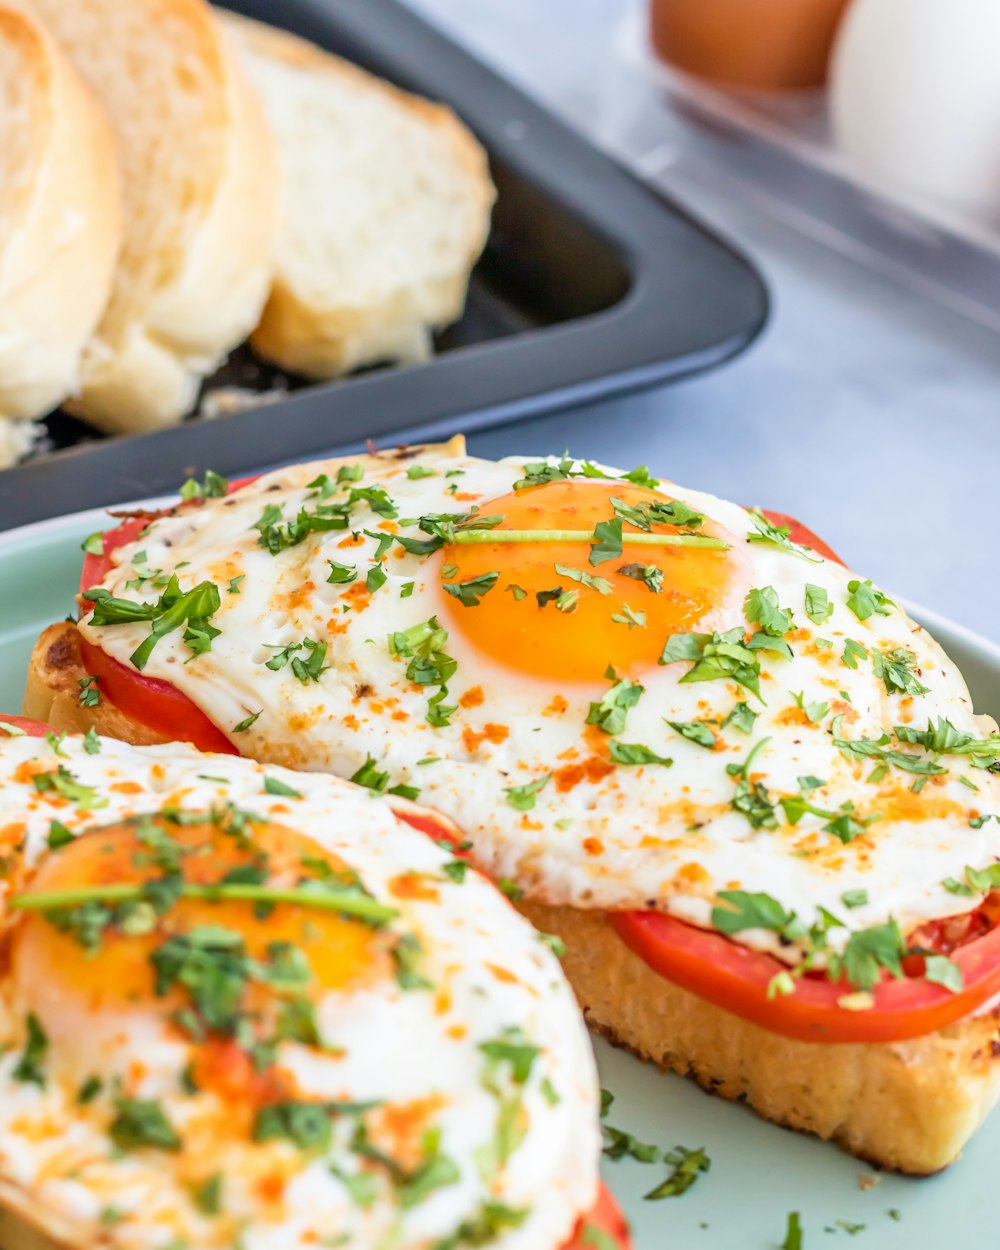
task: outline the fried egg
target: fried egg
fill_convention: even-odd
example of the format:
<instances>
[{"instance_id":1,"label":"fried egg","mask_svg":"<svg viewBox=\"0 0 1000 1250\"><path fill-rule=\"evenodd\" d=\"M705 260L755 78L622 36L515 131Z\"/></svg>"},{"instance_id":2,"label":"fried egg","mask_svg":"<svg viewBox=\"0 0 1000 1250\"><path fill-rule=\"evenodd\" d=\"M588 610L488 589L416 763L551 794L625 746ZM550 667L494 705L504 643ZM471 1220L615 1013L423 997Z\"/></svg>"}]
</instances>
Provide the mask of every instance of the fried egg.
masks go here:
<instances>
[{"instance_id":1,"label":"fried egg","mask_svg":"<svg viewBox=\"0 0 1000 1250\"><path fill-rule=\"evenodd\" d=\"M69 1245L133 1248L342 1246L359 1250L478 1244L510 1250L559 1250L597 1194L596 1077L587 1038L556 958L495 888L442 845L399 822L388 802L330 776L306 775L179 746L135 748L94 736L59 739L16 736L0 740L0 936L0 1204Z\"/></svg>"},{"instance_id":2,"label":"fried egg","mask_svg":"<svg viewBox=\"0 0 1000 1250\"><path fill-rule=\"evenodd\" d=\"M121 549L103 586L113 596L147 600L150 571L175 572L183 590L207 580L223 589L210 649L194 652L178 629L157 641L143 672L175 684L247 755L285 765L408 787L459 824L484 869L544 903L603 909L659 909L705 927L723 891L764 892L808 924L824 909L840 922L828 935L834 951L860 930L896 919L904 929L967 909L964 869L990 865L1000 853L995 722L974 715L965 681L935 641L883 592L841 565L793 542L759 513L665 480L572 460L478 460L452 448L299 466L270 473L232 494L154 521L139 542ZM85 637L125 665L151 632L148 622L98 624L96 615L81 620ZM794 961L803 948L754 928L736 938Z\"/></svg>"}]
</instances>

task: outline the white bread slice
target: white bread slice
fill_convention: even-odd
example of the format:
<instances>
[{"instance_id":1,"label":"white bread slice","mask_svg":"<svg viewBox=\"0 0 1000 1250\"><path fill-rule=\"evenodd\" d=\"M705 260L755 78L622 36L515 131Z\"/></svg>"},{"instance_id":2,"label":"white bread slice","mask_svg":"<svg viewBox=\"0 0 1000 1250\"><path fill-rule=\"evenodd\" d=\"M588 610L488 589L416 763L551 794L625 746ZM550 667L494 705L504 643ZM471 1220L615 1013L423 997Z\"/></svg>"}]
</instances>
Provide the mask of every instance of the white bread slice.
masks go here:
<instances>
[{"instance_id":1,"label":"white bread slice","mask_svg":"<svg viewBox=\"0 0 1000 1250\"><path fill-rule=\"evenodd\" d=\"M109 298L121 237L121 198L116 141L103 112L50 35L26 13L0 5L0 418L0 466L10 464L31 443L31 427L14 423L45 414L77 387L83 346L91 336Z\"/></svg>"},{"instance_id":2,"label":"white bread slice","mask_svg":"<svg viewBox=\"0 0 1000 1250\"><path fill-rule=\"evenodd\" d=\"M367 363L423 360L431 351L431 331L457 319L464 305L469 273L485 243L495 194L482 148L449 109L403 92L303 40L261 24L220 11L221 20L234 37L278 141L283 170L283 205L276 280L262 320L252 340L257 352L285 368L315 378L330 377Z\"/></svg>"},{"instance_id":3,"label":"white bread slice","mask_svg":"<svg viewBox=\"0 0 1000 1250\"><path fill-rule=\"evenodd\" d=\"M119 138L124 177L125 231L121 259L110 303L85 357L82 385L73 408L92 422L110 431L133 431L174 422L192 408L201 377L255 326L270 284L276 216L277 169L273 141L258 103L207 4L194 0L18 0L49 27L106 108Z\"/></svg>"},{"instance_id":4,"label":"white bread slice","mask_svg":"<svg viewBox=\"0 0 1000 1250\"><path fill-rule=\"evenodd\" d=\"M565 944L564 969L590 1027L660 1068L691 1077L710 1094L747 1103L765 1119L830 1140L878 1167L913 1175L928 1175L951 1165L1000 1098L1000 1007L995 1004L924 1037L901 1042L828 1044L794 1040L776 1035L660 977L621 940L606 914L524 900L516 906L540 931L558 936Z\"/></svg>"}]
</instances>

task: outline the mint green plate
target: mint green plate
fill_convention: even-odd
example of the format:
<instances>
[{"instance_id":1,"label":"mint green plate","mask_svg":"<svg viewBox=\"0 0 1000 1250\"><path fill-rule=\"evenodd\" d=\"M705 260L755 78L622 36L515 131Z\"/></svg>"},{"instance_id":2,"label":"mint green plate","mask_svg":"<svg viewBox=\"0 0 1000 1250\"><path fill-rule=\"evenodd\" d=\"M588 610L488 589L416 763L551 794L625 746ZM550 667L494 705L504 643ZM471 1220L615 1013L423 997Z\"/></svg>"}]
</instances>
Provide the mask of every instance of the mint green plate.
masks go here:
<instances>
[{"instance_id":1,"label":"mint green plate","mask_svg":"<svg viewBox=\"0 0 1000 1250\"><path fill-rule=\"evenodd\" d=\"M603 1083L616 1097L607 1122L668 1149L678 1145L707 1148L712 1166L685 1195L652 1203L642 1197L665 1176L665 1166L606 1161L605 1176L633 1225L635 1250L774 1250L783 1244L789 1211L801 1212L805 1250L848 1244L885 1250L956 1250L960 1247L996 1246L996 1161L1000 1154L1000 1110L969 1146L963 1158L945 1174L922 1181L880 1175L833 1147L758 1121L746 1108L708 1097L691 1083L660 1073L598 1040L596 1047ZM97 511L61 518L0 535L0 710L19 712L28 655L40 629L74 611L73 595L79 575L82 538L107 525L106 513ZM912 614L930 628L965 673L979 711L1000 711L1000 647L925 610L910 608Z\"/></svg>"}]
</instances>

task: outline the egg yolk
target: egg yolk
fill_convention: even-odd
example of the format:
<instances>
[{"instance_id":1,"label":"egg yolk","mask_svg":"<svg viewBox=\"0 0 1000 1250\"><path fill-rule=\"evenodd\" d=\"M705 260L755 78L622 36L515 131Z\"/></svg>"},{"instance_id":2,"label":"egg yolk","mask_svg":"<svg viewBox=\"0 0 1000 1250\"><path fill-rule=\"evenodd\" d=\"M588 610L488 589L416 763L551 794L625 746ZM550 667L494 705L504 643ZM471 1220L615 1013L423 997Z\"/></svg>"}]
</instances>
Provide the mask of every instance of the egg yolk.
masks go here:
<instances>
[{"instance_id":1,"label":"egg yolk","mask_svg":"<svg viewBox=\"0 0 1000 1250\"><path fill-rule=\"evenodd\" d=\"M629 506L670 502L670 496L622 482L571 480L546 483L481 503L479 516L503 515L503 521L489 532L498 540L475 545L449 544L440 553L442 581L450 585L499 574L492 589L474 607L443 591L440 616L479 651L504 666L539 678L590 681L602 679L610 663L620 673L636 673L656 663L670 635L728 628L743 619L737 611L748 583L743 557L732 534L707 518L695 527L651 522L651 533L664 535L690 533L723 540L725 547L642 545L627 540L641 528L625 520L621 554L592 565L590 557L593 540L505 544L500 538L504 530L562 530L594 532L596 524L616 518L612 497Z\"/></svg>"},{"instance_id":2,"label":"egg yolk","mask_svg":"<svg viewBox=\"0 0 1000 1250\"><path fill-rule=\"evenodd\" d=\"M288 944L308 973L294 992L314 1002L324 991L358 987L391 971L390 938L370 925L319 908L284 902L263 909L249 901L215 901L180 897L159 914L132 912L132 920L107 925L89 946L65 928L59 913L24 912L12 935L12 967L18 988L50 1037L72 1050L73 1038L133 1015L155 1016L169 1030L178 1028L170 1022L193 1006L191 994L182 977L158 988L155 955L170 939L210 929L223 932L247 960L273 963L277 944ZM26 893L65 892L68 918L80 905L81 892L110 884L145 883L164 877L162 854L148 834L153 828L176 859L184 883L213 886L231 874L259 881L278 887L293 887L307 879L345 873L344 864L309 838L274 822L252 826L252 837L237 837L212 820L179 826L158 817L145 823L129 821L88 832L45 858L26 887ZM248 976L234 1007L254 1024L273 1019L282 995L263 977Z\"/></svg>"}]
</instances>

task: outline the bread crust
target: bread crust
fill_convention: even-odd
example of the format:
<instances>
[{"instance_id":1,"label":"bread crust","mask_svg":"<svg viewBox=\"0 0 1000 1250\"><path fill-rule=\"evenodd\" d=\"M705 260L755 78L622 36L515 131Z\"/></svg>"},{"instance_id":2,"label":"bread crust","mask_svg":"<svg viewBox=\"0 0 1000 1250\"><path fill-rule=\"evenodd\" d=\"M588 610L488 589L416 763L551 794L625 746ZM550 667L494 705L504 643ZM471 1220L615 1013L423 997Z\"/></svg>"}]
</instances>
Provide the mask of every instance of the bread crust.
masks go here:
<instances>
[{"instance_id":1,"label":"bread crust","mask_svg":"<svg viewBox=\"0 0 1000 1250\"><path fill-rule=\"evenodd\" d=\"M0 39L18 50L25 74L32 74L35 86L34 110L24 121L33 166L21 170L20 188L4 187L6 229L0 252L0 417L22 421L45 414L72 392L78 384L83 350L102 314L111 291L122 234L121 186L116 139L104 112L50 35L27 14L0 6ZM12 437L0 444L0 465L10 462L24 440Z\"/></svg>"},{"instance_id":2,"label":"bread crust","mask_svg":"<svg viewBox=\"0 0 1000 1250\"><path fill-rule=\"evenodd\" d=\"M163 39L174 52L178 82L197 71L208 85L203 103L219 148L175 198L165 196L157 210L163 220L197 218L189 234L168 240L159 251L151 252L142 233L126 218L122 263L106 312L85 354L81 386L68 407L98 427L113 432L133 432L174 423L193 408L201 380L229 350L247 337L257 322L271 282L277 226L278 171L276 146L258 100L205 0L129 0L132 17L148 24L150 39ZM56 37L68 39L76 8L56 0L28 0L28 6L51 25ZM77 0L95 10L100 21L114 22L117 6L110 0ZM78 55L77 61L99 95L102 76ZM175 122L165 152L176 151L185 140ZM172 88L158 80L157 88L165 98ZM120 132L125 119L111 117ZM137 171L125 169L135 185ZM144 90L137 78L134 93Z\"/></svg>"},{"instance_id":3,"label":"bread crust","mask_svg":"<svg viewBox=\"0 0 1000 1250\"><path fill-rule=\"evenodd\" d=\"M337 303L335 291L329 304L320 304L300 291L279 270L252 342L259 354L287 369L316 379L329 378L364 364L385 360L412 362L427 358L431 349L431 330L441 328L462 315L470 272L485 243L495 194L483 149L450 108L406 92L292 34L225 11L219 15L241 50L305 71L334 74L369 92L374 88L446 136L455 165L463 171L469 192L468 236L456 241L457 267L453 273L398 288L375 303L353 306Z\"/></svg>"},{"instance_id":4,"label":"bread crust","mask_svg":"<svg viewBox=\"0 0 1000 1250\"><path fill-rule=\"evenodd\" d=\"M620 939L605 914L523 900L517 906L539 930L557 935L567 945L563 965L590 1027L663 1069L693 1078L706 1091L733 1101L745 1101L764 1119L832 1141L850 1153L881 1168L919 1176L937 1172L954 1161L1000 1097L1000 1006L918 1039L895 1043L834 1045L781 1038L661 978Z\"/></svg>"}]
</instances>

